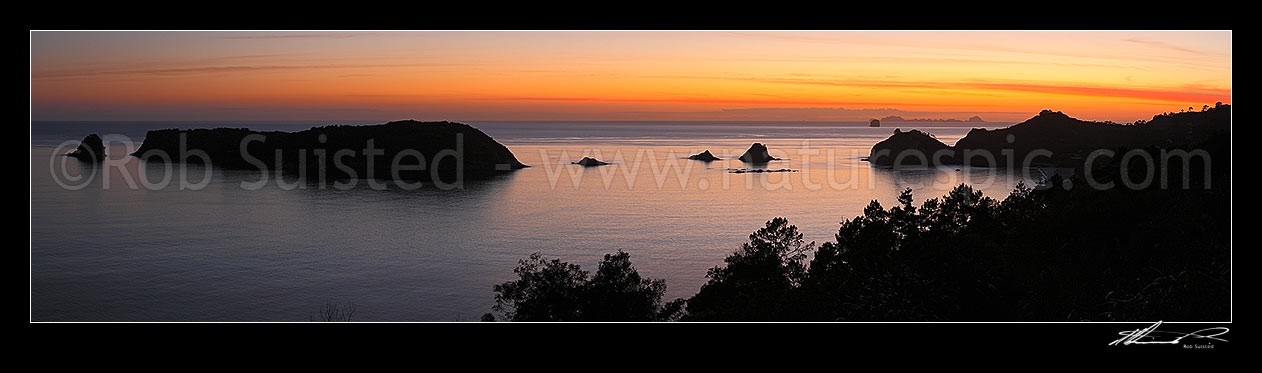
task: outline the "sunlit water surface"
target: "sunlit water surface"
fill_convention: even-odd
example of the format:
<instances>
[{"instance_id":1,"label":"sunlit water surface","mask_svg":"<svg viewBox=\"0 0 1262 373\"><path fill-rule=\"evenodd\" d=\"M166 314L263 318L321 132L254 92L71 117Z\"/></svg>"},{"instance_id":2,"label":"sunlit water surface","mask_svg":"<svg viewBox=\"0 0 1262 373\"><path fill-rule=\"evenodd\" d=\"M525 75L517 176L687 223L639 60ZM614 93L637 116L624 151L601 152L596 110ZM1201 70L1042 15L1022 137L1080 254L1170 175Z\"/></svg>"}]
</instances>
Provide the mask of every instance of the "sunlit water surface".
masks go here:
<instances>
[{"instance_id":1,"label":"sunlit water surface","mask_svg":"<svg viewBox=\"0 0 1262 373\"><path fill-rule=\"evenodd\" d=\"M88 133L124 135L139 143L148 129L228 126L272 130L299 130L323 123L94 123L33 123L31 153L31 314L36 321L305 321L327 301L356 304L355 321L474 321L494 305L492 285L513 279L517 261L537 251L593 270L604 254L625 250L642 275L667 279L667 298L692 296L706 280L705 274L772 217L785 216L813 242L830 241L841 220L856 216L874 199L888 208L902 189L913 188L917 201L940 196L959 182L972 184L995 198L1004 198L1022 177L997 169L947 167L898 171L876 168L861 160L874 143L889 136L894 127L870 128L858 123L821 124L687 123L473 123L509 147L522 162L532 166L487 181L466 182L462 189L443 190L427 184L414 191L393 186L378 191L361 179L351 191L274 179L258 191L242 188L242 183L260 180L260 173L214 169L205 187L181 189L179 169L124 156L127 144L111 143L111 165L93 166L53 154L63 141L76 142ZM754 167L735 160L752 142L762 142L784 160ZM919 127L952 145L968 127ZM589 169L567 163L589 155L614 164ZM708 163L681 158L708 149L725 160ZM732 173L730 169L760 168L797 170L783 173ZM155 190L140 183L142 174L154 183L171 174L170 185ZM207 169L187 167L186 181L200 182ZM73 182L68 176L96 174Z\"/></svg>"}]
</instances>

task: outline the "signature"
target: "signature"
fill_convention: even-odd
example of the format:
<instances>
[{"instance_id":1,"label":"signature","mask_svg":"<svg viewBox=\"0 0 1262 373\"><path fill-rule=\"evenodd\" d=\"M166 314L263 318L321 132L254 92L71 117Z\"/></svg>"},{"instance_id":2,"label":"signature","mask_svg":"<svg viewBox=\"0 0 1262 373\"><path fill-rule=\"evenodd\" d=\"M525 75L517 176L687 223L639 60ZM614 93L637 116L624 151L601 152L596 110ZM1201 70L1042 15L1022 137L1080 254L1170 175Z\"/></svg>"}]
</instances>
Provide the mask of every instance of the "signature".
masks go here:
<instances>
[{"instance_id":1,"label":"signature","mask_svg":"<svg viewBox=\"0 0 1262 373\"><path fill-rule=\"evenodd\" d=\"M1198 330L1190 333L1186 333L1163 331L1157 331L1157 328L1162 325L1163 321L1159 321L1148 327L1134 330L1118 332L1122 337L1110 343L1110 345L1155 344L1178 344L1185 339L1205 339L1226 342L1228 341L1218 337L1226 333L1230 330L1225 327L1215 327ZM1168 338L1164 340L1161 338Z\"/></svg>"}]
</instances>

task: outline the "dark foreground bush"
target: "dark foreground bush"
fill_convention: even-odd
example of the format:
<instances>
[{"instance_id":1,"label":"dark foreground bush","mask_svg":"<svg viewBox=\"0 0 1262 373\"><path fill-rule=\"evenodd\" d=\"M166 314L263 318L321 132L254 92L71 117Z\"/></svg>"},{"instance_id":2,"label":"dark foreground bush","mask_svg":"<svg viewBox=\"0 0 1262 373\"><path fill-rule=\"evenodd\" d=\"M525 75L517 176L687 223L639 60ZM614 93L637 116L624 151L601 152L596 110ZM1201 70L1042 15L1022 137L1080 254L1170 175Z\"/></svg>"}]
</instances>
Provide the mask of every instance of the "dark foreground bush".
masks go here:
<instances>
[{"instance_id":1,"label":"dark foreground bush","mask_svg":"<svg viewBox=\"0 0 1262 373\"><path fill-rule=\"evenodd\" d=\"M662 304L661 299L666 289L665 280L642 278L630 263L629 254L620 251L615 254L606 254L593 277L576 265L568 264L557 259L545 260L539 252L526 259L521 260L515 271L519 279L494 286L496 303L494 310L501 313L501 319L513 321L666 321L676 319L682 310L682 299ZM492 319L484 317L484 322Z\"/></svg>"}]
</instances>

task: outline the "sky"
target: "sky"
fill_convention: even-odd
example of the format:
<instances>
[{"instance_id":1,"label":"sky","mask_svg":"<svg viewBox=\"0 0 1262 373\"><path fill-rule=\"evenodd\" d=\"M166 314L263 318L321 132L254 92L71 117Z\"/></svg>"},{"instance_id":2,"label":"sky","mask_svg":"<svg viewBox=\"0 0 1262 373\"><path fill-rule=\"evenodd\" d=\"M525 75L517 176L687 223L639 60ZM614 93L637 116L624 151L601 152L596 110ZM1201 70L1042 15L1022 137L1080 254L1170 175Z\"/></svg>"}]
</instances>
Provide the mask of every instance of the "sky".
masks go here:
<instances>
[{"instance_id":1,"label":"sky","mask_svg":"<svg viewBox=\"0 0 1262 373\"><path fill-rule=\"evenodd\" d=\"M33 121L115 120L200 121L384 121L400 119L468 121L692 121L863 121L895 114L907 118L965 119L976 114L991 122L1020 122L1047 108L1088 120L1131 122L1161 113L1231 101L1231 31L417 31L122 32L32 31L30 56L31 116Z\"/></svg>"}]
</instances>

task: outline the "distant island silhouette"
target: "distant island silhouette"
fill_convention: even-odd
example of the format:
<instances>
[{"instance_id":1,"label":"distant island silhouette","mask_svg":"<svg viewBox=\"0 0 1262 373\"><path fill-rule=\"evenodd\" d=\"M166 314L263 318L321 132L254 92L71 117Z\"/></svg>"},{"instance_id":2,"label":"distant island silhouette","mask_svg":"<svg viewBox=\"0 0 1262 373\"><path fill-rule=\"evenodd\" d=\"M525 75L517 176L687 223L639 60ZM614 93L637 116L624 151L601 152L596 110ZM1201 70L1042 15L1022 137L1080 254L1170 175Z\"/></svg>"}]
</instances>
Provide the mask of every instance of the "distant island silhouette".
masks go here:
<instances>
[{"instance_id":1,"label":"distant island silhouette","mask_svg":"<svg viewBox=\"0 0 1262 373\"><path fill-rule=\"evenodd\" d=\"M880 119L880 121L887 122L933 122L956 123L983 123L987 122L977 115L970 117L966 120L952 119L926 119L912 118L910 119L899 116L887 116Z\"/></svg>"},{"instance_id":2,"label":"distant island silhouette","mask_svg":"<svg viewBox=\"0 0 1262 373\"><path fill-rule=\"evenodd\" d=\"M780 159L770 155L767 147L760 143L753 143L749 149L738 158L743 162L750 163L766 163L770 161Z\"/></svg>"},{"instance_id":3,"label":"distant island silhouette","mask_svg":"<svg viewBox=\"0 0 1262 373\"><path fill-rule=\"evenodd\" d=\"M705 161L708 162L722 159L715 156L707 149L701 153L689 156L688 159Z\"/></svg>"},{"instance_id":4,"label":"distant island silhouette","mask_svg":"<svg viewBox=\"0 0 1262 373\"><path fill-rule=\"evenodd\" d=\"M151 155L165 153L174 162L203 162L195 156L180 160L181 149L204 151L214 166L239 169L258 169L260 165L289 172L305 170L308 178L322 177L329 179L365 177L371 171L377 178L391 178L396 171L400 179L415 180L432 179L433 174L447 181L459 175L468 178L483 178L528 166L519 162L509 149L478 129L464 123L403 120L377 125L354 126L350 125L337 125L318 127L296 132L258 131L240 128L190 129L169 129L149 131L141 147L133 155L152 161L164 161L161 157ZM401 154L406 165L415 166L418 161L414 155L422 156L426 166L423 170L397 170L392 168L392 160ZM365 151L370 145L379 152L371 161ZM247 136L262 135L244 145ZM453 158L457 152L464 158L460 163ZM316 150L323 150L325 159L321 159ZM335 156L340 151L351 152L344 156Z\"/></svg>"},{"instance_id":5,"label":"distant island silhouette","mask_svg":"<svg viewBox=\"0 0 1262 373\"><path fill-rule=\"evenodd\" d=\"M81 142L75 151L64 155L71 157L87 162L104 162L106 155L102 139L96 134L88 134Z\"/></svg>"},{"instance_id":6,"label":"distant island silhouette","mask_svg":"<svg viewBox=\"0 0 1262 373\"><path fill-rule=\"evenodd\" d=\"M597 160L597 159L589 157L585 157L577 161L570 163L574 164L579 165L586 167L592 167L596 166L609 165L610 163Z\"/></svg>"},{"instance_id":7,"label":"distant island silhouette","mask_svg":"<svg viewBox=\"0 0 1262 373\"><path fill-rule=\"evenodd\" d=\"M1135 148L1153 146L1166 146L1203 142L1213 135L1229 130L1231 118L1230 105L1217 105L1200 111L1157 114L1149 121L1139 121L1133 124L1082 121L1058 111L1044 110L1030 119L1006 128L993 130L974 128L953 146L948 146L927 133L918 130L904 131L896 129L892 136L872 146L868 160L874 165L890 167L898 160L899 166L918 165L945 165L1006 166L1008 161L1003 152L1012 151L1015 162L1020 162L1034 151L1043 150L1052 152L1051 157L1037 157L1035 165L1074 166L1082 164L1089 152L1100 149ZM992 154L994 159L988 159L979 154ZM926 157L916 156L917 152Z\"/></svg>"}]
</instances>

